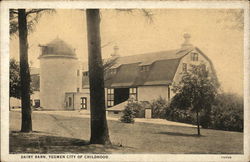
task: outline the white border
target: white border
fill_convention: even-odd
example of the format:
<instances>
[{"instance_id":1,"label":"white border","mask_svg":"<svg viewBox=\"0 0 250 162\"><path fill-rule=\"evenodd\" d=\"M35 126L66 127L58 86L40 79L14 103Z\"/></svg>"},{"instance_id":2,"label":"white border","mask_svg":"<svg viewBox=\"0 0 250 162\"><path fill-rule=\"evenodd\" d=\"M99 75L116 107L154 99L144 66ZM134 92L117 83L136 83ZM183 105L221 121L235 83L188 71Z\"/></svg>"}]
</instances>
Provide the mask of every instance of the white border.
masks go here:
<instances>
[{"instance_id":1,"label":"white border","mask_svg":"<svg viewBox=\"0 0 250 162\"><path fill-rule=\"evenodd\" d=\"M250 131L249 122L249 104L250 88L249 84L250 82L249 75L250 77L249 69L250 71L249 42L249 3L240 1L236 2L231 2L225 1L217 2L187 1L182 2L174 1L167 2L163 1L92 1L42 1L11 1L9 2L5 1L1 3L1 75L1 86L1 155L2 161L25 161L22 159L20 159L20 155L8 155L9 149L9 112L8 110L9 98L8 94L9 90L8 82L9 74L9 31L8 27L9 23L8 17L8 13L9 8L52 8L65 9L98 8L110 8L108 9L117 8L171 8L180 9L191 8L204 9L211 8L215 9L222 8L240 8L244 9L244 25L245 23L244 32L244 120L244 155L230 155L232 159L223 159L220 154L211 154L207 155L195 154L133 154L115 154L109 155L108 161L249 161L249 148L250 143L249 140L249 129ZM96 159L82 159L79 161L100 161ZM26 161L42 161L38 159L31 159ZM60 161L67 161L67 159L57 159ZM48 159L45 161L54 161L56 160ZM70 161L78 161L76 160L70 159Z\"/></svg>"}]
</instances>

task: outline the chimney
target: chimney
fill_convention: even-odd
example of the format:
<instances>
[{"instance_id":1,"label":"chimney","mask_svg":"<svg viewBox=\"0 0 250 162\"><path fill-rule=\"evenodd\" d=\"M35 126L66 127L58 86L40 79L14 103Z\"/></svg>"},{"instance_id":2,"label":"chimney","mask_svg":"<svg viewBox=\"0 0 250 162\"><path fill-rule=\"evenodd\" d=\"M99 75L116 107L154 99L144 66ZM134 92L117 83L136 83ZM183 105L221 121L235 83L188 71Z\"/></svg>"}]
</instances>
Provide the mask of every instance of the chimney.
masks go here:
<instances>
[{"instance_id":1,"label":"chimney","mask_svg":"<svg viewBox=\"0 0 250 162\"><path fill-rule=\"evenodd\" d=\"M119 57L119 48L116 44L113 49L114 49L114 53L111 54L111 57Z\"/></svg>"},{"instance_id":2,"label":"chimney","mask_svg":"<svg viewBox=\"0 0 250 162\"><path fill-rule=\"evenodd\" d=\"M187 33L186 33L182 36L184 37L184 41L181 45L181 49L185 50L193 47L193 46L190 42L191 35Z\"/></svg>"}]
</instances>

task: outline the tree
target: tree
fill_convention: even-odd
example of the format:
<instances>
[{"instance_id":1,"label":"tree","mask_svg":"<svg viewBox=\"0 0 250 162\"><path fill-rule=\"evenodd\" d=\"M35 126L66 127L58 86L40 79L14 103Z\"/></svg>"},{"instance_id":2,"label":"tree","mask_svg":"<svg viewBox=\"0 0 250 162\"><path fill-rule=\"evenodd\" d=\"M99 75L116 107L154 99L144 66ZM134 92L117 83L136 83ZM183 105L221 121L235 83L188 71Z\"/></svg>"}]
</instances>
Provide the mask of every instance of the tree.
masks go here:
<instances>
[{"instance_id":1,"label":"tree","mask_svg":"<svg viewBox=\"0 0 250 162\"><path fill-rule=\"evenodd\" d=\"M211 106L215 103L215 99L217 95L217 90L219 86L215 76L207 70L206 69L204 64L201 64L197 66L191 66L191 67L187 72L182 75L181 81L173 86L173 90L176 94L173 98L170 105L180 109L190 109L191 111L196 113L197 129L197 133L199 137L201 135L200 130L200 123L199 114L202 110L208 113L211 111Z\"/></svg>"},{"instance_id":2,"label":"tree","mask_svg":"<svg viewBox=\"0 0 250 162\"><path fill-rule=\"evenodd\" d=\"M107 121L106 116L105 103L104 80L104 72L101 53L101 49L100 26L100 13L99 9L86 9L87 21L87 30L88 44L89 76L90 92L91 118L91 133L90 144L111 144L109 136Z\"/></svg>"},{"instance_id":3,"label":"tree","mask_svg":"<svg viewBox=\"0 0 250 162\"><path fill-rule=\"evenodd\" d=\"M21 92L21 99L22 115L21 132L31 132L32 130L31 108L30 101L30 76L28 60L28 30L32 32L34 25L38 20L41 15L42 12L53 11L49 9L32 9L28 10L24 9L11 9L10 12L10 34L12 35L17 33L18 31L19 36L19 40L20 62L20 70Z\"/></svg>"},{"instance_id":4,"label":"tree","mask_svg":"<svg viewBox=\"0 0 250 162\"><path fill-rule=\"evenodd\" d=\"M18 23L19 39L20 59L20 68L21 88L21 100L22 114L22 118L21 131L24 132L28 132L32 131L31 108L30 101L30 96L29 92L30 90L30 75L28 61L28 43L27 36L28 32L27 25L27 20L26 13L25 9L18 9Z\"/></svg>"},{"instance_id":5,"label":"tree","mask_svg":"<svg viewBox=\"0 0 250 162\"><path fill-rule=\"evenodd\" d=\"M91 117L91 131L90 144L111 144L108 128L106 116L105 104L104 83L104 70L110 68L110 66L103 66L101 51L101 46L100 23L100 9L86 9L87 25L88 48L88 57L89 75L90 95ZM149 18L152 18L152 14L151 14L146 10L142 10L144 15ZM125 10L124 11L130 12L133 10Z\"/></svg>"},{"instance_id":6,"label":"tree","mask_svg":"<svg viewBox=\"0 0 250 162\"><path fill-rule=\"evenodd\" d=\"M135 103L128 103L125 107L125 108L122 113L123 113L123 114L120 119L122 121L120 122L127 123L134 123L135 111L133 110L134 104Z\"/></svg>"}]
</instances>

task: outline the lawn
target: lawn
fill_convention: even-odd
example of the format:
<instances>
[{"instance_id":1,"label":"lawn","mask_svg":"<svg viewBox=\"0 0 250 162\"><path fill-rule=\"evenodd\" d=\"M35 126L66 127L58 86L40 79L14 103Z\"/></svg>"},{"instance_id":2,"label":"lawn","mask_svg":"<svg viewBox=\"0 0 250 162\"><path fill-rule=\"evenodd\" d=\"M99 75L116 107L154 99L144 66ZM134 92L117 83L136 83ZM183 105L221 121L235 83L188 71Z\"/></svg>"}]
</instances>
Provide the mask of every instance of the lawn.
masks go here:
<instances>
[{"instance_id":1,"label":"lawn","mask_svg":"<svg viewBox=\"0 0 250 162\"><path fill-rule=\"evenodd\" d=\"M23 152L28 153L63 153L67 152L78 153L156 153L180 154L181 153L190 154L194 153L207 154L243 154L243 133L206 129L201 129L201 137L196 136L196 128L180 126L166 125L143 123L126 124L118 121L108 120L111 141L115 145L111 147L107 147L96 145L88 145L89 135L90 135L89 118L78 116L65 116L53 114L49 114L34 112L33 115L33 127L34 133L19 133L20 127L20 112L10 112L10 153L19 153Z\"/></svg>"}]
</instances>

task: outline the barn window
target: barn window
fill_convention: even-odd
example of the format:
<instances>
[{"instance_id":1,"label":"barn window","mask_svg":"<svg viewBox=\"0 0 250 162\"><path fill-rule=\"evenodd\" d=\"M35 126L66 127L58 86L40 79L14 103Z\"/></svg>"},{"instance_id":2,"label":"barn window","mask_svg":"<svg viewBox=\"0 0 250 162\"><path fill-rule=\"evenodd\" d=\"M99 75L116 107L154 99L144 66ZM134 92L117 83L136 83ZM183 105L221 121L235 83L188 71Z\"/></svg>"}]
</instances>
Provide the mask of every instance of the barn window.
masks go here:
<instances>
[{"instance_id":1,"label":"barn window","mask_svg":"<svg viewBox=\"0 0 250 162\"><path fill-rule=\"evenodd\" d=\"M85 97L81 97L81 109L87 109L87 98Z\"/></svg>"},{"instance_id":2,"label":"barn window","mask_svg":"<svg viewBox=\"0 0 250 162\"><path fill-rule=\"evenodd\" d=\"M112 69L111 70L110 68L109 73L112 75L116 74L117 70L114 68Z\"/></svg>"},{"instance_id":3,"label":"barn window","mask_svg":"<svg viewBox=\"0 0 250 162\"><path fill-rule=\"evenodd\" d=\"M114 106L114 89L112 88L108 88L107 91L107 106L110 107Z\"/></svg>"},{"instance_id":4,"label":"barn window","mask_svg":"<svg viewBox=\"0 0 250 162\"><path fill-rule=\"evenodd\" d=\"M88 76L88 72L83 72L83 76Z\"/></svg>"},{"instance_id":5,"label":"barn window","mask_svg":"<svg viewBox=\"0 0 250 162\"><path fill-rule=\"evenodd\" d=\"M149 65L143 65L145 66L140 66L140 70L141 72L148 71L149 71Z\"/></svg>"},{"instance_id":6,"label":"barn window","mask_svg":"<svg viewBox=\"0 0 250 162\"><path fill-rule=\"evenodd\" d=\"M194 61L198 61L198 53L192 53L191 56L191 60Z\"/></svg>"},{"instance_id":7,"label":"barn window","mask_svg":"<svg viewBox=\"0 0 250 162\"><path fill-rule=\"evenodd\" d=\"M137 99L137 88L130 88L129 91L129 98L131 98L133 96L136 101Z\"/></svg>"},{"instance_id":8,"label":"barn window","mask_svg":"<svg viewBox=\"0 0 250 162\"><path fill-rule=\"evenodd\" d=\"M72 103L72 99L73 98L69 97L69 107L71 107Z\"/></svg>"},{"instance_id":9,"label":"barn window","mask_svg":"<svg viewBox=\"0 0 250 162\"><path fill-rule=\"evenodd\" d=\"M34 107L38 108L39 106L40 108L40 100L39 99L35 99L34 102Z\"/></svg>"},{"instance_id":10,"label":"barn window","mask_svg":"<svg viewBox=\"0 0 250 162\"><path fill-rule=\"evenodd\" d=\"M205 72L206 70L206 66L207 65L203 64L201 66L202 71Z\"/></svg>"}]
</instances>

